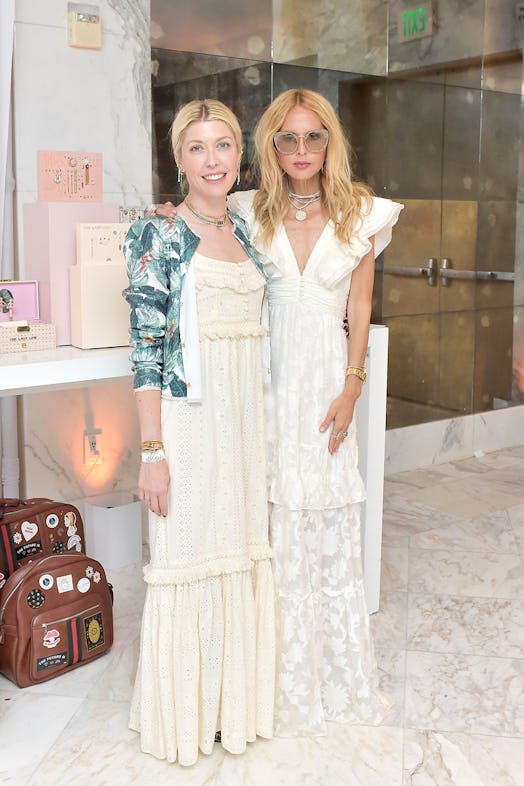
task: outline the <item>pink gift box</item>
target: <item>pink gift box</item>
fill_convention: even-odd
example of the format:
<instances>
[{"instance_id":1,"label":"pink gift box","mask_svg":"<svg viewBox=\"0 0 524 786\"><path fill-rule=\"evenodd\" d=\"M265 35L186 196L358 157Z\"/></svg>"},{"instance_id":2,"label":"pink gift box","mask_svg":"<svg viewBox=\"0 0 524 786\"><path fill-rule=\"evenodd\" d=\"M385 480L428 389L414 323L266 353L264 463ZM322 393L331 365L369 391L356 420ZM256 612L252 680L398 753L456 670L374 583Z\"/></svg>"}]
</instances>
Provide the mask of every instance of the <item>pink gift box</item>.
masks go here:
<instances>
[{"instance_id":1,"label":"pink gift box","mask_svg":"<svg viewBox=\"0 0 524 786\"><path fill-rule=\"evenodd\" d=\"M25 275L39 281L40 320L56 325L57 346L71 344L70 295L69 268L76 264L76 226L80 223L119 222L119 205L110 203L94 203L90 204L58 202L38 202L24 205L24 245Z\"/></svg>"},{"instance_id":2,"label":"pink gift box","mask_svg":"<svg viewBox=\"0 0 524 786\"><path fill-rule=\"evenodd\" d=\"M7 321L24 319L29 321L38 319L39 315L38 292L38 283L36 280L20 281L4 281L0 280L0 321Z\"/></svg>"}]
</instances>

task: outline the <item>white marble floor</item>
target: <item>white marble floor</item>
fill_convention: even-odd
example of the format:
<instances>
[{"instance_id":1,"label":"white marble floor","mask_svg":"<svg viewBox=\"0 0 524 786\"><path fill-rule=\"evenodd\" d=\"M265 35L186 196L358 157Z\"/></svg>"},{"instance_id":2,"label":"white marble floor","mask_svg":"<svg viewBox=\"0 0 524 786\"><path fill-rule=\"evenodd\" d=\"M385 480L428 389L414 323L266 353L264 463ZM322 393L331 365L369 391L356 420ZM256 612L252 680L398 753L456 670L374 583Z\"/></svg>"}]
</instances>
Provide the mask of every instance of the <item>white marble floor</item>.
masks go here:
<instances>
[{"instance_id":1,"label":"white marble floor","mask_svg":"<svg viewBox=\"0 0 524 786\"><path fill-rule=\"evenodd\" d=\"M395 698L395 709L383 727L346 727L333 724L326 738L258 741L242 756L227 755L220 746L190 769L167 764L139 752L137 735L127 729L128 704L135 665L143 590L139 565L110 574L115 590L116 643L110 655L41 686L20 690L0 676L0 782L6 786L42 786L59 783L91 786L139 784L143 786L434 786L524 786L524 447L389 477L386 482L381 609L372 619L383 688Z\"/></svg>"}]
</instances>

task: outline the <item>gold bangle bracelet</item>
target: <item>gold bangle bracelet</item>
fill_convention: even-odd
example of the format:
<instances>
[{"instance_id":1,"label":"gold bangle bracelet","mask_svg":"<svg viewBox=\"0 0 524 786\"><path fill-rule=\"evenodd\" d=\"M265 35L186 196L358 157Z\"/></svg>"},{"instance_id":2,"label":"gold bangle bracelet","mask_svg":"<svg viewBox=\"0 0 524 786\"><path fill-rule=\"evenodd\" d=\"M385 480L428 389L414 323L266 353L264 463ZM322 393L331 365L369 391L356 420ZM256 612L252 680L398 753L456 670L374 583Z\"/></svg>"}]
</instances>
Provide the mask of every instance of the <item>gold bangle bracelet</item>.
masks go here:
<instances>
[{"instance_id":1,"label":"gold bangle bracelet","mask_svg":"<svg viewBox=\"0 0 524 786\"><path fill-rule=\"evenodd\" d=\"M363 367L352 366L348 366L346 370L346 378L352 375L357 376L361 381L363 385L366 383L367 375L367 370Z\"/></svg>"},{"instance_id":2,"label":"gold bangle bracelet","mask_svg":"<svg viewBox=\"0 0 524 786\"><path fill-rule=\"evenodd\" d=\"M145 440L140 443L140 448L141 452L145 452L159 450L164 450L164 444L162 440Z\"/></svg>"}]
</instances>

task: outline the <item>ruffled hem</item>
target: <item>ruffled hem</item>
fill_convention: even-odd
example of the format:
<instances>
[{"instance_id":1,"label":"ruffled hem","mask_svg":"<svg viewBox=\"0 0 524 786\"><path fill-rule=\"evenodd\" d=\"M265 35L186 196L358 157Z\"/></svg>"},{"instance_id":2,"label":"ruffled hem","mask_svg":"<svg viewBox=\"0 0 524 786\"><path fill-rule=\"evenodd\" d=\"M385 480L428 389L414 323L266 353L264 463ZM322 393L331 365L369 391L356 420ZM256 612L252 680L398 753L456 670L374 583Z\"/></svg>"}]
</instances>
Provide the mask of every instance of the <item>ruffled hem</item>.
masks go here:
<instances>
[{"instance_id":1,"label":"ruffled hem","mask_svg":"<svg viewBox=\"0 0 524 786\"><path fill-rule=\"evenodd\" d=\"M277 449L269 443L268 457L268 500L291 510L319 510L337 509L349 504L360 503L366 499L366 492L364 483L357 466L358 457L356 445L353 439L353 445L350 441L336 456L329 455L325 447L279 445Z\"/></svg>"},{"instance_id":2,"label":"ruffled hem","mask_svg":"<svg viewBox=\"0 0 524 786\"><path fill-rule=\"evenodd\" d=\"M165 565L151 564L146 565L143 570L144 580L148 585L159 586L168 586L196 582L219 575L235 573L253 569L253 562L272 558L272 551L269 545L261 544L249 547L249 556L227 555L217 555L189 564L178 565L174 564Z\"/></svg>"},{"instance_id":3,"label":"ruffled hem","mask_svg":"<svg viewBox=\"0 0 524 786\"><path fill-rule=\"evenodd\" d=\"M223 748L234 754L244 753L247 743L259 736L269 738L273 736L275 670L274 591L270 560L263 559L254 563L251 569L209 578L192 584L148 585L142 627L141 653L129 722L130 728L141 733L141 750L158 758L188 766L196 762L199 752L212 753L215 731L221 729Z\"/></svg>"},{"instance_id":4,"label":"ruffled hem","mask_svg":"<svg viewBox=\"0 0 524 786\"><path fill-rule=\"evenodd\" d=\"M252 324L246 323L228 323L218 324L214 323L207 326L203 321L199 327L199 331L200 339L205 338L213 340L224 339L241 339L251 337L264 337L268 335L268 329L257 323Z\"/></svg>"}]
</instances>

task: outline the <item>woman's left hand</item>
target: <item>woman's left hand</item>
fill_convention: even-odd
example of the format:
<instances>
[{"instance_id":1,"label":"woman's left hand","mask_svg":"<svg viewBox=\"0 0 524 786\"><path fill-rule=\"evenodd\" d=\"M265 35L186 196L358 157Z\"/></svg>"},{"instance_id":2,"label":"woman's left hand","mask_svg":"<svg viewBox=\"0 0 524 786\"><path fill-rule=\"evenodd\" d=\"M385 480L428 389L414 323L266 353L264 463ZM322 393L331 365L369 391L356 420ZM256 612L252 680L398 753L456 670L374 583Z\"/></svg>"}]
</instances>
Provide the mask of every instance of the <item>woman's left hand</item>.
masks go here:
<instances>
[{"instance_id":1,"label":"woman's left hand","mask_svg":"<svg viewBox=\"0 0 524 786\"><path fill-rule=\"evenodd\" d=\"M175 206L172 202L169 201L164 203L158 204L155 205L154 215L170 219L174 219L177 214L177 210Z\"/></svg>"},{"instance_id":2,"label":"woman's left hand","mask_svg":"<svg viewBox=\"0 0 524 786\"><path fill-rule=\"evenodd\" d=\"M320 426L320 431L325 432L331 425L332 427L328 445L328 450L330 454L336 453L342 443L347 437L349 427L353 419L356 401L360 392L357 386L362 384L358 381L348 390L346 387L343 392L332 402L323 421Z\"/></svg>"}]
</instances>

